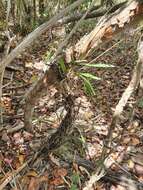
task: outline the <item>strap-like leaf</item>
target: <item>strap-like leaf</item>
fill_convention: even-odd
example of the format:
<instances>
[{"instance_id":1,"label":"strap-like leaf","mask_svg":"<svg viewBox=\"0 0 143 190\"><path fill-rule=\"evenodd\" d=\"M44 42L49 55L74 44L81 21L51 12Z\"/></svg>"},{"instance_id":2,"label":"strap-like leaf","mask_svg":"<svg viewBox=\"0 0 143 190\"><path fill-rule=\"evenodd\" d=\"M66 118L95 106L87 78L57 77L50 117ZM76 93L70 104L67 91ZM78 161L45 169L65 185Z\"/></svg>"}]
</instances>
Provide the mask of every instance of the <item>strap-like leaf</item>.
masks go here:
<instances>
[{"instance_id":1,"label":"strap-like leaf","mask_svg":"<svg viewBox=\"0 0 143 190\"><path fill-rule=\"evenodd\" d=\"M91 67L102 68L111 68L116 67L114 65L101 63L96 63L98 64L81 64L87 67Z\"/></svg>"},{"instance_id":2,"label":"strap-like leaf","mask_svg":"<svg viewBox=\"0 0 143 190\"><path fill-rule=\"evenodd\" d=\"M88 79L81 75L79 76L83 79L84 83L84 87L87 94L92 96L95 95L95 91L91 83Z\"/></svg>"},{"instance_id":3,"label":"strap-like leaf","mask_svg":"<svg viewBox=\"0 0 143 190\"><path fill-rule=\"evenodd\" d=\"M93 75L90 73L80 73L81 76L91 79L97 80L101 80L102 79L98 77Z\"/></svg>"}]
</instances>

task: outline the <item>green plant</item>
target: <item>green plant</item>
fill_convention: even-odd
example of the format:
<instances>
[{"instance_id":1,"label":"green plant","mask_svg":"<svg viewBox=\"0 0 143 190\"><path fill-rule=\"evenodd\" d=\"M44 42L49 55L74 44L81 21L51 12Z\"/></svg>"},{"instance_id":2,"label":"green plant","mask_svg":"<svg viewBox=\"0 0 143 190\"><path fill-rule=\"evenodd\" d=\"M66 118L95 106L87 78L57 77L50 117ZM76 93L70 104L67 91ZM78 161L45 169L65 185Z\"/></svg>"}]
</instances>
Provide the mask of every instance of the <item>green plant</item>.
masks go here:
<instances>
[{"instance_id":1,"label":"green plant","mask_svg":"<svg viewBox=\"0 0 143 190\"><path fill-rule=\"evenodd\" d=\"M63 59L60 59L59 62L59 66L62 73L66 73L67 71L67 69L65 63Z\"/></svg>"},{"instance_id":2,"label":"green plant","mask_svg":"<svg viewBox=\"0 0 143 190\"><path fill-rule=\"evenodd\" d=\"M43 59L48 63L53 54L51 53L53 52L47 51L46 54L45 54Z\"/></svg>"},{"instance_id":3,"label":"green plant","mask_svg":"<svg viewBox=\"0 0 143 190\"><path fill-rule=\"evenodd\" d=\"M92 86L91 80L94 80L92 79L96 80L100 80L101 79L89 73L79 73L79 77L83 80L84 89L87 94L92 96L95 95L95 91L93 85Z\"/></svg>"},{"instance_id":4,"label":"green plant","mask_svg":"<svg viewBox=\"0 0 143 190\"><path fill-rule=\"evenodd\" d=\"M78 190L78 185L80 181L80 177L79 174L75 173L71 176L71 186L70 190Z\"/></svg>"},{"instance_id":5,"label":"green plant","mask_svg":"<svg viewBox=\"0 0 143 190\"><path fill-rule=\"evenodd\" d=\"M116 67L114 65L101 63L96 63L98 64L81 64L86 67L90 67L103 68L111 68Z\"/></svg>"},{"instance_id":6,"label":"green plant","mask_svg":"<svg viewBox=\"0 0 143 190\"><path fill-rule=\"evenodd\" d=\"M83 72L79 72L79 74L78 74L81 79L83 80L84 88L85 92L89 95L91 96L95 95L95 91L93 86L92 84L92 80L100 80L102 79L90 73ZM113 65L109 64L99 63L95 64L81 63L80 65L86 68L87 67L91 67L95 68L93 67L100 68L110 68L114 67Z\"/></svg>"},{"instance_id":7,"label":"green plant","mask_svg":"<svg viewBox=\"0 0 143 190\"><path fill-rule=\"evenodd\" d=\"M95 64L81 63L79 66L76 62L72 61L71 64L71 68L73 68L77 76L81 78L83 82L84 88L85 91L88 95L93 96L95 95L95 91L93 86L92 83L93 80L100 80L102 79L94 75L89 72L83 72L77 71L80 66L85 67L85 68L88 67L105 68L113 68L114 66L110 64L99 63ZM66 74L68 70L63 59L60 59L58 63L59 63L59 66L61 73ZM74 65L75 67L77 69L74 69Z\"/></svg>"}]
</instances>

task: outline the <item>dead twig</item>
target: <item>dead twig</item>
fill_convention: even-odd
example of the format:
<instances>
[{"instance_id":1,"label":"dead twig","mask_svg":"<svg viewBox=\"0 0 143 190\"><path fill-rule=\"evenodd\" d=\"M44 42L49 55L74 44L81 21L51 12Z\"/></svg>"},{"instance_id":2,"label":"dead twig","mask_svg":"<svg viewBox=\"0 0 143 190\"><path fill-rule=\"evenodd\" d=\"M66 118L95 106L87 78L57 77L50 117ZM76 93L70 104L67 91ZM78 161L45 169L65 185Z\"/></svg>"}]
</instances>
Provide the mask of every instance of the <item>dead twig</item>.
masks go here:
<instances>
[{"instance_id":1,"label":"dead twig","mask_svg":"<svg viewBox=\"0 0 143 190\"><path fill-rule=\"evenodd\" d=\"M25 48L29 47L33 41L48 29L50 28L60 19L66 14L70 12L72 10L79 6L79 5L85 1L86 0L79 0L77 1L65 8L65 9L61 11L51 19L43 24L41 25L27 36L22 42L3 59L1 63L0 76L0 81L2 86L3 82L3 79L4 73L6 66L7 66L21 53L25 50ZM0 88L0 100L2 96L2 91Z\"/></svg>"},{"instance_id":2,"label":"dead twig","mask_svg":"<svg viewBox=\"0 0 143 190\"><path fill-rule=\"evenodd\" d=\"M30 161L29 159L26 163L25 163L15 171L12 172L0 185L0 190L3 190L6 186L7 185L21 172L28 164Z\"/></svg>"},{"instance_id":3,"label":"dead twig","mask_svg":"<svg viewBox=\"0 0 143 190\"><path fill-rule=\"evenodd\" d=\"M103 150L100 159L100 163L96 170L96 173L92 176L91 177L86 186L84 189L85 190L89 190L91 189L93 184L103 177L105 175L106 159L108 154L111 147L112 139L112 134L117 124L119 118L131 95L136 89L138 86L140 82L143 66L143 37L141 37L138 44L138 55L139 57L137 63L133 72L133 75L131 80L128 86L124 92L120 100L115 109L115 110L111 123L109 127L108 133L105 142L106 146L103 147Z\"/></svg>"},{"instance_id":4,"label":"dead twig","mask_svg":"<svg viewBox=\"0 0 143 190\"><path fill-rule=\"evenodd\" d=\"M138 86L140 82L143 66L143 42L140 37L140 40L138 44L138 53L139 57L136 65L134 69L132 78L128 86L124 92L115 109L115 110L110 127L109 128L109 129L106 141L106 147L110 147L111 146L112 138L112 133L114 130L116 126L118 119L119 119L122 112L128 101L131 96L132 93L135 92L135 91ZM103 158L105 156L108 151L106 150L109 148L105 148L102 154L103 154Z\"/></svg>"}]
</instances>

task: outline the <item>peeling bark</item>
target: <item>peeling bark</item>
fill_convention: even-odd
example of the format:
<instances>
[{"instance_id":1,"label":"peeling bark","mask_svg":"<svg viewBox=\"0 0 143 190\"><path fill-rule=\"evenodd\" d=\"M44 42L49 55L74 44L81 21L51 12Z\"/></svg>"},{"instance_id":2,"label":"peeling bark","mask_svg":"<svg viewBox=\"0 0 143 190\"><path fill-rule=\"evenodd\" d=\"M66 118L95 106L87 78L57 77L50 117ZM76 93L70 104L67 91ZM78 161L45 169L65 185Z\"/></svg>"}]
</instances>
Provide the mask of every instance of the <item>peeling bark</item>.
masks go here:
<instances>
[{"instance_id":1,"label":"peeling bark","mask_svg":"<svg viewBox=\"0 0 143 190\"><path fill-rule=\"evenodd\" d=\"M128 27L136 25L143 19L143 1L133 1L129 4L127 4L127 5L123 10L122 8L109 17L111 18L104 19L104 21L95 27L95 29L81 39L75 46L71 47L67 50L66 57L67 62L69 62L74 59L83 59L87 58L89 54L93 49L97 47L104 42L111 40L113 37L114 36L119 33L122 32Z\"/></svg>"}]
</instances>

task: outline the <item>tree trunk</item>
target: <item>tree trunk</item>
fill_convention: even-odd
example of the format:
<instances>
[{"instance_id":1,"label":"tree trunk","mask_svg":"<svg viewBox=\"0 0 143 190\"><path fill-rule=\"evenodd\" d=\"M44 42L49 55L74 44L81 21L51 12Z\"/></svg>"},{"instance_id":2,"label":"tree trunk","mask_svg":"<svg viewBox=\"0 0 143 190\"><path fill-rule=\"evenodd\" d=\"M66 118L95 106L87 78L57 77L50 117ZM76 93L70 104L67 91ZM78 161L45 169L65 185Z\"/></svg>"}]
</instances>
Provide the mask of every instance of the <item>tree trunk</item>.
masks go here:
<instances>
[{"instance_id":1,"label":"tree trunk","mask_svg":"<svg viewBox=\"0 0 143 190\"><path fill-rule=\"evenodd\" d=\"M39 0L39 12L41 19L43 16L43 14L45 9L44 0Z\"/></svg>"}]
</instances>

